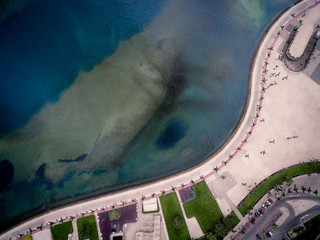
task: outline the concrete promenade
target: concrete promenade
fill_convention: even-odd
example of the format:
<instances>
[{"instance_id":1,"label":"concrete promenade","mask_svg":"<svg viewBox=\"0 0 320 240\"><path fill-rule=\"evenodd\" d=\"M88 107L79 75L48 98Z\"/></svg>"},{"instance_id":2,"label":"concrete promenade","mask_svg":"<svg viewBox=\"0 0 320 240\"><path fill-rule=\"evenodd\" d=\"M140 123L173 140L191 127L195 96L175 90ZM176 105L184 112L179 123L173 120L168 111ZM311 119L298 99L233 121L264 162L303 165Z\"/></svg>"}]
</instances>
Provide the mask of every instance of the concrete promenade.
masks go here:
<instances>
[{"instance_id":1,"label":"concrete promenade","mask_svg":"<svg viewBox=\"0 0 320 240\"><path fill-rule=\"evenodd\" d=\"M131 199L141 200L142 195L151 198L151 194L155 193L157 198L161 195L160 191L164 190L169 194L173 185L178 191L182 183L189 184L192 179L196 182L202 181L201 176L205 179L216 179L227 173L236 184L225 191L229 201L232 200L233 206L237 206L250 190L242 184L252 187L271 174L284 168L300 162L306 162L313 158L320 159L320 127L318 123L320 118L320 110L319 106L320 98L320 86L302 72L298 73L288 72L278 58L279 54L277 50L283 41L281 35L285 28L281 30L281 26L287 26L303 16L307 18L310 11L310 16L319 15L320 3L313 0L306 0L296 5L279 18L269 30L258 50L251 77L250 96L247 110L242 121L234 135L222 150L201 165L176 175L158 181L106 195L51 211L24 223L2 234L0 239L15 239L20 234L26 233L30 228L35 229L43 223L43 229L50 227L49 222L56 222L62 217L68 220L70 216L77 218L81 217L81 213L91 214L89 209L100 211L101 208L110 209L112 204L116 203L121 207L121 201L127 201L126 205L131 204ZM280 73L277 77L271 76L271 72ZM290 15L295 12L294 18Z\"/></svg>"}]
</instances>

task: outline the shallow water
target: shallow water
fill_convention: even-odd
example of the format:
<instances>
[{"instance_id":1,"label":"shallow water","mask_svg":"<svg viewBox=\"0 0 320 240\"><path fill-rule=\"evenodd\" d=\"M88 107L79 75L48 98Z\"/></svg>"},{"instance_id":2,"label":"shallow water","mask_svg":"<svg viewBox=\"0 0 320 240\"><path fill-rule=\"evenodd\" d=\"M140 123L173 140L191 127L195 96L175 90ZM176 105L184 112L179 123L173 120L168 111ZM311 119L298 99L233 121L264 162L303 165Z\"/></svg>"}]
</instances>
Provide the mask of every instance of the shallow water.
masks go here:
<instances>
[{"instance_id":1,"label":"shallow water","mask_svg":"<svg viewBox=\"0 0 320 240\"><path fill-rule=\"evenodd\" d=\"M2 207L0 211L2 223L41 205L44 210L57 201L101 190L105 192L142 182L150 181L185 169L203 161L225 142L241 117L246 100L249 70L253 53L266 26L281 12L295 2L287 0L261 1L244 0L194 1L70 1L33 1L0 22L0 72L1 78L0 101L0 160L5 171L14 168L14 179L1 189L0 202Z\"/></svg>"}]
</instances>

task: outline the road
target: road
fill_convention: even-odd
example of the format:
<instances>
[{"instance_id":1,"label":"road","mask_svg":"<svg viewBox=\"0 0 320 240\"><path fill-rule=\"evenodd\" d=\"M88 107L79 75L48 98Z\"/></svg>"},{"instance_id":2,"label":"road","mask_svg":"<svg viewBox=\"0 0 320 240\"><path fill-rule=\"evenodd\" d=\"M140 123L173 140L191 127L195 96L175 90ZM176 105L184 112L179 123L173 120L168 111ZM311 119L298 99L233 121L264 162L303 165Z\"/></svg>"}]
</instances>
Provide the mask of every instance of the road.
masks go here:
<instances>
[{"instance_id":1,"label":"road","mask_svg":"<svg viewBox=\"0 0 320 240\"><path fill-rule=\"evenodd\" d=\"M287 197L273 203L265 212L262 217L258 218L255 225L251 225L247 232L241 239L255 240L258 232L262 237L267 231L271 230L273 233L272 239L281 240L287 231L299 224L302 223L301 217L308 214L308 219L320 214L320 200L320 196L311 195L302 193L298 193L300 194L291 195ZM313 207L298 215L295 215L295 212L292 206L286 201L290 200L308 200L317 201L319 204ZM289 212L289 216L281 226L276 230L273 229L272 226L281 206L287 208Z\"/></svg>"}]
</instances>

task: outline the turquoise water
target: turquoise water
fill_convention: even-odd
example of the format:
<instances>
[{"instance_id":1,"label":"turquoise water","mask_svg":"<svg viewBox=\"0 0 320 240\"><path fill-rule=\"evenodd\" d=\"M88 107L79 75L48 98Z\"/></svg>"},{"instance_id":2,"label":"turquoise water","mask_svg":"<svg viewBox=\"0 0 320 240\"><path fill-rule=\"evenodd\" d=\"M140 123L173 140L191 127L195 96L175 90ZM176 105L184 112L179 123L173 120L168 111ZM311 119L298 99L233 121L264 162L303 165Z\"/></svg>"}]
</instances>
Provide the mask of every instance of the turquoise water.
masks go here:
<instances>
[{"instance_id":1,"label":"turquoise water","mask_svg":"<svg viewBox=\"0 0 320 240\"><path fill-rule=\"evenodd\" d=\"M7 15L0 23L0 115L0 168L2 179L0 199L1 224L17 216L26 217L29 210L36 209L42 211L58 202L97 192L106 192L159 178L182 170L200 163L226 141L242 115L246 99L250 62L261 35L270 21L285 9L293 5L294 1L286 0L268 1L234 0L204 1L68 1L31 1L22 8ZM95 66L122 50L123 63L130 57L125 54L132 48L136 49L151 63L162 78L161 87L150 88L142 81L141 91L159 91L165 86L165 97L159 97L147 107L146 116L142 122L132 135L126 132L132 131L124 124L116 126L115 134L100 138L104 131L98 131L98 146L103 145L106 152L100 160L90 159L91 153L86 150L69 153L55 151L54 159L44 157L53 146L53 142L43 140L31 145L34 138L41 134L40 128L48 123L46 119L40 122L33 118L41 115L49 106L62 102L61 95L73 87L77 90L77 77L80 71L90 74ZM58 138L62 145L74 146L80 140L66 132ZM121 43L136 36L137 40L125 50ZM136 74L133 68L119 70L115 67L112 71L127 72L130 77ZM95 117L97 105L90 105L89 114ZM114 83L105 78L107 88L112 88ZM94 122L97 126L104 125L97 116ZM92 100L84 96L79 99L85 103ZM119 98L114 92L114 101L124 101ZM112 110L115 115L125 110ZM88 76L84 81L95 81ZM106 66L111 66L114 62L110 60ZM120 77L115 84L122 84ZM57 176L49 175L56 170ZM47 135L40 138L50 139ZM23 204L19 201L23 195ZM26 169L23 174L20 169Z\"/></svg>"}]
</instances>

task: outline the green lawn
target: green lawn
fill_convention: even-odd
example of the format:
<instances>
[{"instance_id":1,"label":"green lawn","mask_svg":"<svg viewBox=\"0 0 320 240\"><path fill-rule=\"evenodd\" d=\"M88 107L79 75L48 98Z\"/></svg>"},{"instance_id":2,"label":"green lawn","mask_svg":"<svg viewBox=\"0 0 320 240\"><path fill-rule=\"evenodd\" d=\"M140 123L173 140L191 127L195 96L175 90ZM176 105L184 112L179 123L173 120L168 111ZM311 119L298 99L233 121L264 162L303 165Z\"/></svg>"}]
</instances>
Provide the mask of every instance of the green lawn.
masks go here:
<instances>
[{"instance_id":1,"label":"green lawn","mask_svg":"<svg viewBox=\"0 0 320 240\"><path fill-rule=\"evenodd\" d=\"M295 238L295 240L313 239L317 239L316 238L320 233L320 215L317 215L317 216L313 218L309 221L304 224L307 230L300 235Z\"/></svg>"},{"instance_id":2,"label":"green lawn","mask_svg":"<svg viewBox=\"0 0 320 240\"><path fill-rule=\"evenodd\" d=\"M108 212L110 221L111 221L115 220L119 218L119 213L118 209L113 209L115 210L111 210Z\"/></svg>"},{"instance_id":3,"label":"green lawn","mask_svg":"<svg viewBox=\"0 0 320 240\"><path fill-rule=\"evenodd\" d=\"M27 237L20 239L23 240L32 240L32 236L27 236Z\"/></svg>"},{"instance_id":4,"label":"green lawn","mask_svg":"<svg viewBox=\"0 0 320 240\"><path fill-rule=\"evenodd\" d=\"M181 229L177 229L173 226L172 222L175 217L179 216L185 221L177 196L175 192L160 197L160 201L167 228L170 240L190 240L190 236L185 222L184 225Z\"/></svg>"},{"instance_id":5,"label":"green lawn","mask_svg":"<svg viewBox=\"0 0 320 240\"><path fill-rule=\"evenodd\" d=\"M199 183L194 185L193 187L195 191L197 198L188 202L184 204L185 213L188 218L195 217L197 220L203 232L205 233L213 229L216 224L223 219L222 213L205 181Z\"/></svg>"},{"instance_id":6,"label":"green lawn","mask_svg":"<svg viewBox=\"0 0 320 240\"><path fill-rule=\"evenodd\" d=\"M276 185L280 184L285 180L286 176L293 177L305 174L312 173L319 173L320 171L320 162L309 162L311 163L307 163L295 166L282 170L275 174L271 176L262 182L251 192L248 195L239 205L238 208L241 213L243 216L255 205L257 201L271 189Z\"/></svg>"},{"instance_id":7,"label":"green lawn","mask_svg":"<svg viewBox=\"0 0 320 240\"><path fill-rule=\"evenodd\" d=\"M51 228L52 236L53 236L53 240L64 240L68 239L68 234L69 234L73 232L72 223L73 222L69 221L55 226Z\"/></svg>"},{"instance_id":8,"label":"green lawn","mask_svg":"<svg viewBox=\"0 0 320 240\"><path fill-rule=\"evenodd\" d=\"M77 224L79 237L79 240L90 238L90 240L98 240L98 235L96 223L94 214L90 216L84 217L77 220Z\"/></svg>"}]
</instances>

